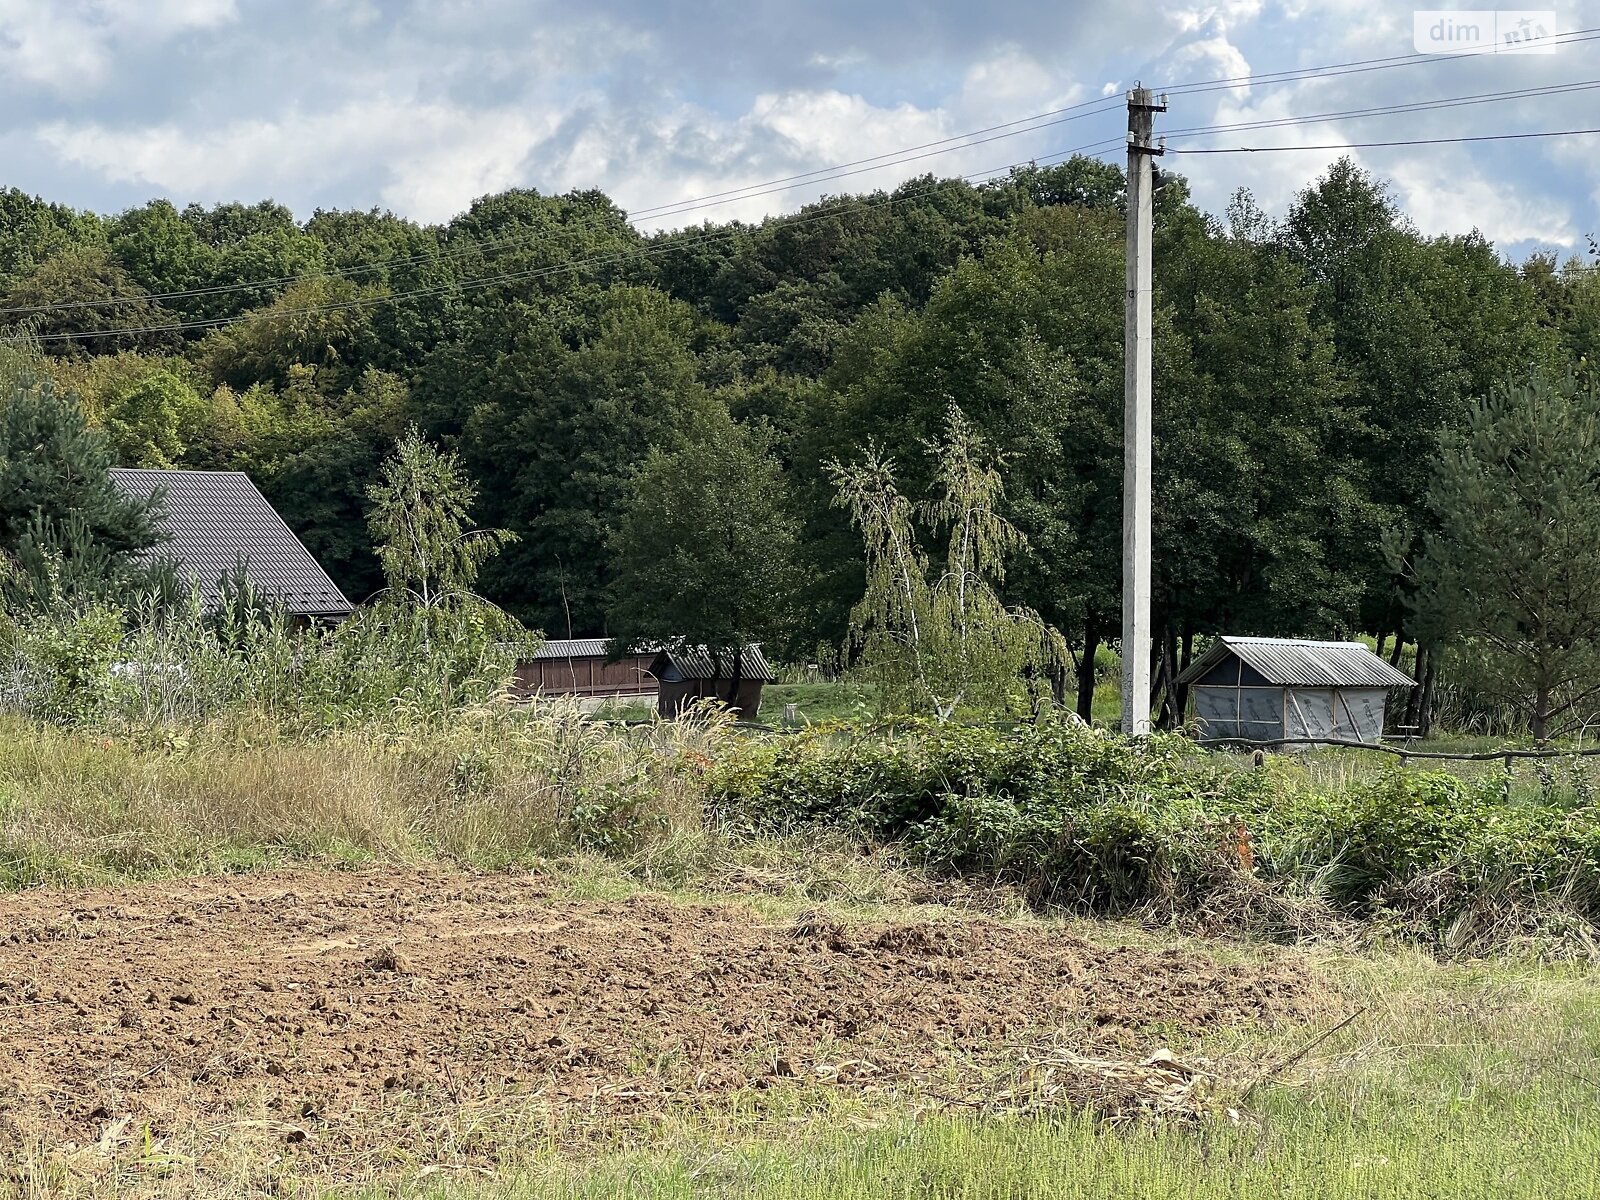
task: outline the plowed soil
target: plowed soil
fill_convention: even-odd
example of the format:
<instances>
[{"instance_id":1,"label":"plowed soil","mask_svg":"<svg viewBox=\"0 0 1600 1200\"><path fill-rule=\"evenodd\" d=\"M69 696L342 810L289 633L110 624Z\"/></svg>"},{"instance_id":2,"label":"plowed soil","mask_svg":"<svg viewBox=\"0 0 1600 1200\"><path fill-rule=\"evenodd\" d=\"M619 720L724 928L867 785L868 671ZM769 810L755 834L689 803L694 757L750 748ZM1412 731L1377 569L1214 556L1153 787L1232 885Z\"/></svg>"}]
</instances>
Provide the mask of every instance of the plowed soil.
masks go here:
<instances>
[{"instance_id":1,"label":"plowed soil","mask_svg":"<svg viewBox=\"0 0 1600 1200\"><path fill-rule=\"evenodd\" d=\"M1105 947L1059 931L969 919L842 926L820 918L767 924L742 907L689 906L653 897L596 903L562 898L537 877L387 871L355 874L299 872L0 897L0 1158L8 1142L90 1144L122 1116L158 1136L267 1113L325 1130L357 1125L403 1094L459 1102L526 1094L544 1105L583 1104L604 1096L636 1104L770 1086L776 1079L930 1078L1037 1035L1091 1048L1144 1052L1176 1030L1305 1019L1320 1007L1321 988L1292 966L1221 965L1200 953Z\"/></svg>"}]
</instances>

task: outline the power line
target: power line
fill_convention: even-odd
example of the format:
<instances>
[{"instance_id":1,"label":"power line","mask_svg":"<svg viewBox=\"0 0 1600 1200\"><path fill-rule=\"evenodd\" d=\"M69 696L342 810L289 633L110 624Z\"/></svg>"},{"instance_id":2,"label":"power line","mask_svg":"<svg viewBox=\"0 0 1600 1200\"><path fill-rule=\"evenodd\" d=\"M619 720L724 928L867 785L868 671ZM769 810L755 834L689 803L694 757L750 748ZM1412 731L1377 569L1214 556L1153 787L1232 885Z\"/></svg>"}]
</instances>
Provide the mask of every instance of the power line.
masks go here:
<instances>
[{"instance_id":1,"label":"power line","mask_svg":"<svg viewBox=\"0 0 1600 1200\"><path fill-rule=\"evenodd\" d=\"M1120 109L1120 97L1114 96L1088 101L893 152L718 193L629 213L631 219L658 219L657 215L680 215L672 210L682 208L687 212L705 206L698 202L730 197L734 199L751 198L741 194L751 192L756 196L767 194L753 189L829 176L834 171L870 163L897 164L883 161L916 151L946 145L993 132L1028 125L1017 133L1025 133L1059 123L1045 119L1075 112L1074 120ZM1415 53L1275 72L1215 79L1154 89L1172 94L1188 94L1246 86L1267 86L1366 71L1470 57L1461 55L1427 55ZM1552 44L1569 44L1600 39L1600 26L1556 35L1546 40ZM1546 89L1525 89L1533 95ZM952 145L950 149L962 149L962 145Z\"/></svg>"},{"instance_id":2,"label":"power line","mask_svg":"<svg viewBox=\"0 0 1600 1200\"><path fill-rule=\"evenodd\" d=\"M914 162L1106 113L1118 106L1120 97L1103 97L862 159L627 213L628 221L655 221ZM160 301L209 297L324 278L350 278L375 271L453 260L567 232L574 227L560 227L480 241L461 247L306 273L166 292L0 309L0 317L60 311L109 307L132 300ZM1247 86L1264 86L1469 57L1410 54L1177 84L1164 89L1170 94L1189 94ZM1576 90L1600 84L1568 85L1361 110L1169 131L1166 137L1188 137L1230 129L1260 129L1325 120L1374 116ZM1545 41L1555 46L1600 39L1600 26L1555 35ZM214 321L194 321L174 327L207 329ZM598 224L587 224L583 231L595 230Z\"/></svg>"},{"instance_id":3,"label":"power line","mask_svg":"<svg viewBox=\"0 0 1600 1200\"><path fill-rule=\"evenodd\" d=\"M1349 142L1309 145L1218 148L1169 148L1174 154L1199 155L1372 148L1501 141L1600 134L1600 128L1556 130L1383 141Z\"/></svg>"},{"instance_id":4,"label":"power line","mask_svg":"<svg viewBox=\"0 0 1600 1200\"><path fill-rule=\"evenodd\" d=\"M1336 120L1364 119L1372 117L1397 115L1475 105L1574 93L1600 88L1600 78L1569 83L1443 98L1320 113L1191 127L1164 131L1163 136L1170 139L1205 135L1225 131L1266 129Z\"/></svg>"},{"instance_id":5,"label":"power line","mask_svg":"<svg viewBox=\"0 0 1600 1200\"><path fill-rule=\"evenodd\" d=\"M1275 72L1228 77L1193 83L1172 85L1158 90L1172 96L1198 94L1222 90L1297 82L1428 64L1463 61L1481 56L1464 54L1452 55L1411 53L1407 54ZM1578 44L1600 39L1600 26L1557 34L1541 40L1541 44L1555 47Z\"/></svg>"},{"instance_id":6,"label":"power line","mask_svg":"<svg viewBox=\"0 0 1600 1200\"><path fill-rule=\"evenodd\" d=\"M1019 126L1030 126L1002 136L1015 136L1063 123L1046 119L1074 112L1073 120L1121 109L1121 97L1113 96L1088 101L979 130L845 164L656 207L630 212L630 220L656 219L708 207L700 201L730 197L736 200L771 194L757 189L798 180L820 182L836 177L834 171L852 174L847 168L875 162L887 167L898 163L883 161L916 151L949 144L952 151L984 142L965 142L969 138ZM1454 55L1411 54L1209 80L1158 89L1181 95L1241 86L1268 86L1380 69L1457 60L1472 56ZM1600 39L1600 26L1558 34L1544 40L1550 44L1563 45ZM1531 95L1546 89L1524 89Z\"/></svg>"},{"instance_id":7,"label":"power line","mask_svg":"<svg viewBox=\"0 0 1600 1200\"><path fill-rule=\"evenodd\" d=\"M630 219L659 219L656 214L678 215L667 211L685 205L701 206L700 201L753 198L740 194L758 189L800 182L826 182L811 177L829 175L833 172L875 163L885 166L897 164L883 161L900 155L947 145L952 151L983 143L964 140L1024 125L1030 126L1000 136L1011 137L1120 108L1121 96L1109 96L1092 100L906 148L811 171L631 212ZM1061 120L1046 120L1063 114L1076 114Z\"/></svg>"}]
</instances>

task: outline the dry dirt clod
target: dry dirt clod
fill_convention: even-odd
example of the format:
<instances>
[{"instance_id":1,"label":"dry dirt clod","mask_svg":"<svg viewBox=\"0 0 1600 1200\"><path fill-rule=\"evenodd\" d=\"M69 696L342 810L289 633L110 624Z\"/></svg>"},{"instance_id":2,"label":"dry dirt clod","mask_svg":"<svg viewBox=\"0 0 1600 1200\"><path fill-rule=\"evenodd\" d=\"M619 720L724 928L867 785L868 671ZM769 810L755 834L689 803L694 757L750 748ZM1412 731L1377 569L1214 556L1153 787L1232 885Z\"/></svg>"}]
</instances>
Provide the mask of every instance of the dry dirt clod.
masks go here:
<instances>
[{"instance_id":1,"label":"dry dirt clod","mask_svg":"<svg viewBox=\"0 0 1600 1200\"><path fill-rule=\"evenodd\" d=\"M395 947L387 946L381 948L366 959L366 965L375 971L409 974L415 971L410 959Z\"/></svg>"}]
</instances>

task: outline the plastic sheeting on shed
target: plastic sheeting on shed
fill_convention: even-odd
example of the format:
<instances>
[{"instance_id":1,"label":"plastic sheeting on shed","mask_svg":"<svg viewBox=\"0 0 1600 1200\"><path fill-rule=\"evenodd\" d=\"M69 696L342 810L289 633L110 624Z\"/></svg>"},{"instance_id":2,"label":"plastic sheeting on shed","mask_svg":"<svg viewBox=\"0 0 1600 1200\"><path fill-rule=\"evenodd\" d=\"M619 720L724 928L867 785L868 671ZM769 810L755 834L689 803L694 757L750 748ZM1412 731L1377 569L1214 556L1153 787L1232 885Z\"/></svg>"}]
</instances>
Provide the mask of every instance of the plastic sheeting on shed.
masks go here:
<instances>
[{"instance_id":1,"label":"plastic sheeting on shed","mask_svg":"<svg viewBox=\"0 0 1600 1200\"><path fill-rule=\"evenodd\" d=\"M1258 741L1305 738L1376 742L1382 738L1387 690L1382 688L1289 688L1250 686L1223 686L1196 684L1191 692L1199 725L1199 740L1244 739Z\"/></svg>"},{"instance_id":2,"label":"plastic sheeting on shed","mask_svg":"<svg viewBox=\"0 0 1600 1200\"><path fill-rule=\"evenodd\" d=\"M1202 740L1241 738L1256 740L1272 740L1284 737L1284 689L1276 687L1226 686L1197 685L1192 690Z\"/></svg>"},{"instance_id":3,"label":"plastic sheeting on shed","mask_svg":"<svg viewBox=\"0 0 1600 1200\"><path fill-rule=\"evenodd\" d=\"M1286 694L1287 736L1293 738L1325 738L1369 742L1378 742L1382 737L1387 690L1380 688L1342 688L1338 689L1287 689Z\"/></svg>"}]
</instances>

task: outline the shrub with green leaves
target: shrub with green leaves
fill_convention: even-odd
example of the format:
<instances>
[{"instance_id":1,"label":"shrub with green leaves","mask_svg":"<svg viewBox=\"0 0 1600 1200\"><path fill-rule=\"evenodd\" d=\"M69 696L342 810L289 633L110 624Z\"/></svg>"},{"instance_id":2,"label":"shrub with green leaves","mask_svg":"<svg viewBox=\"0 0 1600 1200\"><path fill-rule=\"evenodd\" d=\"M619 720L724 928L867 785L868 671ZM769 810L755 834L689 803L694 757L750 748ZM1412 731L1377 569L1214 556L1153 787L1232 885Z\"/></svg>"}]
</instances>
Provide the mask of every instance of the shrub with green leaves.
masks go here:
<instances>
[{"instance_id":1,"label":"shrub with green leaves","mask_svg":"<svg viewBox=\"0 0 1600 1200\"><path fill-rule=\"evenodd\" d=\"M1467 908L1553 900L1600 921L1600 811L1545 803L1507 803L1498 781L1396 768L1369 782L1336 791L1313 789L1293 761L1274 758L1255 768L1173 736L1131 741L1098 730L1046 722L1010 731L925 723L885 736L824 729L743 747L718 767L713 795L730 818L754 829L780 829L814 823L841 824L869 841L896 844L930 868L965 875L993 875L1017 883L1036 901L1099 912L1126 912L1145 905L1194 911L1248 883L1310 895L1352 916L1369 917L1387 908L1423 909L1439 929Z\"/></svg>"},{"instance_id":2,"label":"shrub with green leaves","mask_svg":"<svg viewBox=\"0 0 1600 1200\"><path fill-rule=\"evenodd\" d=\"M200 725L231 713L249 712L276 726L307 734L362 724L423 725L487 701L505 690L520 650L531 642L526 632L491 605L466 601L446 611L386 602L368 606L337 626L303 626L248 592L225 590L221 611L207 612L194 592L182 603L164 609L154 597L130 614L114 606L67 607L0 615L0 671L5 675L5 707L53 723L92 727L115 733Z\"/></svg>"}]
</instances>

